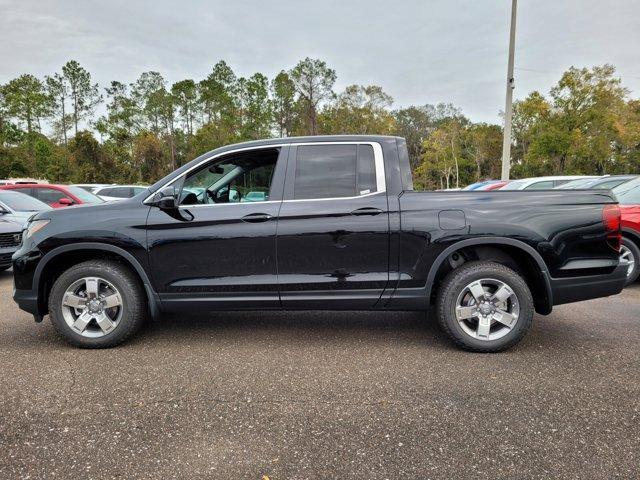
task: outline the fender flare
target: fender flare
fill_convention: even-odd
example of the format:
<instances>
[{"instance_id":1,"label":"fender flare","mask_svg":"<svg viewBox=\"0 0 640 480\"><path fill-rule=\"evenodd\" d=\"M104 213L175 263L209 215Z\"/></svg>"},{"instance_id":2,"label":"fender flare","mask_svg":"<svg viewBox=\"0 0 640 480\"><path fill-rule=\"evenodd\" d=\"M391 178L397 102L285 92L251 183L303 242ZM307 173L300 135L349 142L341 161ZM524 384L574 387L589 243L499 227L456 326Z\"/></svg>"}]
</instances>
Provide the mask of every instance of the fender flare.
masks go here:
<instances>
[{"instance_id":1,"label":"fender flare","mask_svg":"<svg viewBox=\"0 0 640 480\"><path fill-rule=\"evenodd\" d=\"M640 233L628 228L622 228L621 231L624 237L625 236L632 238L638 245L640 249Z\"/></svg>"},{"instance_id":2,"label":"fender flare","mask_svg":"<svg viewBox=\"0 0 640 480\"><path fill-rule=\"evenodd\" d=\"M548 301L541 313L545 314L550 313L553 305L553 297L550 278L550 274L547 266L538 252L529 245L521 241L505 237L484 237L471 239L462 240L452 244L439 254L430 269L427 278L425 288L426 299L431 297L433 286L437 272L449 255L458 250L465 247L483 245L504 245L518 248L533 258L540 270L545 288Z\"/></svg>"},{"instance_id":3,"label":"fender flare","mask_svg":"<svg viewBox=\"0 0 640 480\"><path fill-rule=\"evenodd\" d=\"M139 276L143 284L147 297L150 313L152 318L156 318L161 306L160 299L153 289L151 282L145 270L136 258L131 254L122 248L109 244L94 242L83 242L70 244L54 248L42 257L35 270L32 283L32 289L36 292L40 292L41 275L48 263L60 254L76 250L85 250L106 251L123 257Z\"/></svg>"}]
</instances>

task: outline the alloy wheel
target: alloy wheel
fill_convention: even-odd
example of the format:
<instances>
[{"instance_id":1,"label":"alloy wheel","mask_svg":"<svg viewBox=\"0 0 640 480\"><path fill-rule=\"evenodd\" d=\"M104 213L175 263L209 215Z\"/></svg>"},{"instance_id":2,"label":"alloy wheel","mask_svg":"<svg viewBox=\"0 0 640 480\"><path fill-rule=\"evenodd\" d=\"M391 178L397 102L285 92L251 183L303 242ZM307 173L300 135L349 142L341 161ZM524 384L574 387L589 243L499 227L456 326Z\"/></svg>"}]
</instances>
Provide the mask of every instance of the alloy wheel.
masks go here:
<instances>
[{"instance_id":1,"label":"alloy wheel","mask_svg":"<svg viewBox=\"0 0 640 480\"><path fill-rule=\"evenodd\" d=\"M463 288L457 299L455 311L457 321L462 330L468 335L476 339L487 341L496 340L506 335L514 328L518 321L520 310L520 304L514 290L506 283L496 279L485 278L471 282Z\"/></svg>"},{"instance_id":2,"label":"alloy wheel","mask_svg":"<svg viewBox=\"0 0 640 480\"><path fill-rule=\"evenodd\" d=\"M620 252L619 261L626 261L628 265L626 274L628 278L632 276L634 271L635 265L636 260L631 249L630 249L623 244L620 248Z\"/></svg>"},{"instance_id":3,"label":"alloy wheel","mask_svg":"<svg viewBox=\"0 0 640 480\"><path fill-rule=\"evenodd\" d=\"M113 284L102 278L96 277L86 277L73 282L65 291L62 301L62 311L65 322L74 332L83 336L93 338L101 337L110 333L116 328L120 321L123 311L123 303L121 294Z\"/></svg>"}]
</instances>

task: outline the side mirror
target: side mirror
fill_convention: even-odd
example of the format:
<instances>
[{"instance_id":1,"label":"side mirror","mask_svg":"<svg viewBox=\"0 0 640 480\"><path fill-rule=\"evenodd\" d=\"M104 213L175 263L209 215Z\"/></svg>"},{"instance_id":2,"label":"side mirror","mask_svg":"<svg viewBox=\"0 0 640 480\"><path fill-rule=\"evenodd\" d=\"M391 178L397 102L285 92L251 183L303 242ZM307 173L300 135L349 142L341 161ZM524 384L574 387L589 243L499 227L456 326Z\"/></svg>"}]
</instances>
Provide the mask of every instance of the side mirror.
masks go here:
<instances>
[{"instance_id":1,"label":"side mirror","mask_svg":"<svg viewBox=\"0 0 640 480\"><path fill-rule=\"evenodd\" d=\"M69 206L74 204L73 200L65 197L59 199L58 202L60 205Z\"/></svg>"},{"instance_id":2,"label":"side mirror","mask_svg":"<svg viewBox=\"0 0 640 480\"><path fill-rule=\"evenodd\" d=\"M164 210L172 210L177 208L176 195L175 187L171 186L161 189L156 195L156 201L154 202L157 207Z\"/></svg>"}]
</instances>

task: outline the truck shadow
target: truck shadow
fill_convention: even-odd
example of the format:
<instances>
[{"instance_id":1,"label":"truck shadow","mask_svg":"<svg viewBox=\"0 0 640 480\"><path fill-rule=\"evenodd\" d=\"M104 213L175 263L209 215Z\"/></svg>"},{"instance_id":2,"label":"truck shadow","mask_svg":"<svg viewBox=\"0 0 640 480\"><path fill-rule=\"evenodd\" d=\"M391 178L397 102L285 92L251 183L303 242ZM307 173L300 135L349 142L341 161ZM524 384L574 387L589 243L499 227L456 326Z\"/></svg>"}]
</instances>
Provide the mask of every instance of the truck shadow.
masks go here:
<instances>
[{"instance_id":1,"label":"truck shadow","mask_svg":"<svg viewBox=\"0 0 640 480\"><path fill-rule=\"evenodd\" d=\"M279 342L316 341L341 339L348 341L355 339L374 342L378 341L429 342L440 345L446 345L446 340L441 334L434 320L428 317L422 312L335 312L331 311L259 312L239 312L218 312L207 315L187 316L164 316L156 321L148 322L137 337L141 342L147 339L162 341L166 339L192 338L218 336L224 336L231 339L244 338L271 340Z\"/></svg>"}]
</instances>

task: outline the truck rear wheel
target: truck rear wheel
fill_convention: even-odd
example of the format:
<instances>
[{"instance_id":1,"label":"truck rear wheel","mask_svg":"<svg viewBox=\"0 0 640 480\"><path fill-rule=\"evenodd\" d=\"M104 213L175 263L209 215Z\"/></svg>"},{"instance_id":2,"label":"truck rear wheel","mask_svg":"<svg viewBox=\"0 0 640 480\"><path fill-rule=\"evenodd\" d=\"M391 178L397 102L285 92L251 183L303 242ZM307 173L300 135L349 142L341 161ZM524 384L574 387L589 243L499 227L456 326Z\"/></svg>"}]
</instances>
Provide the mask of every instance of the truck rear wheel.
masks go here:
<instances>
[{"instance_id":1,"label":"truck rear wheel","mask_svg":"<svg viewBox=\"0 0 640 480\"><path fill-rule=\"evenodd\" d=\"M146 303L143 289L137 278L130 270L116 262L100 260L83 262L68 269L54 282L49 299L49 312L52 323L58 332L70 343L76 346L86 348L106 348L116 346L135 333L145 320L146 314Z\"/></svg>"},{"instance_id":2,"label":"truck rear wheel","mask_svg":"<svg viewBox=\"0 0 640 480\"><path fill-rule=\"evenodd\" d=\"M467 263L449 273L440 287L437 298L437 312L439 325L452 339L459 346L470 351L481 352L495 352L507 349L519 342L531 326L534 310L533 300L529 289L523 278L513 270L501 264L488 261L476 261Z\"/></svg>"}]
</instances>

